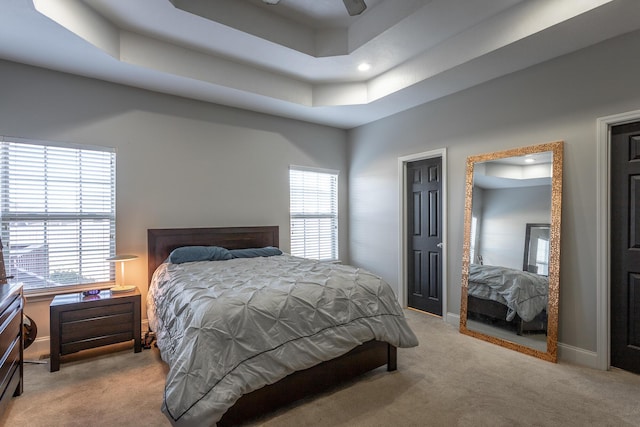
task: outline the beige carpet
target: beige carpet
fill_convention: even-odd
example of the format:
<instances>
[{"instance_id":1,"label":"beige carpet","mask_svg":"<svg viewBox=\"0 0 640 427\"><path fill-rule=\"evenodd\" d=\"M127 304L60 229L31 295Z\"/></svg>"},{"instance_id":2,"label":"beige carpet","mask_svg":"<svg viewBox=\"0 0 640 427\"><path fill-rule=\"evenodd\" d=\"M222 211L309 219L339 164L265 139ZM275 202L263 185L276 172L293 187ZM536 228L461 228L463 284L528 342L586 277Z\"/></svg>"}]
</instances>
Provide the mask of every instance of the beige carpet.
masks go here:
<instances>
[{"instance_id":1,"label":"beige carpet","mask_svg":"<svg viewBox=\"0 0 640 427\"><path fill-rule=\"evenodd\" d=\"M434 317L407 311L409 322L421 341L418 348L398 350L398 371L390 373L379 369L348 385L267 416L253 424L265 426L582 426L640 426L640 376L619 370L604 372L561 363L552 364L459 334L455 328ZM7 426L166 426L171 425L160 410L166 368L155 349L136 354L121 346L106 354L80 354L62 364L60 372L50 373L47 365L25 364L25 393L13 399L0 423Z\"/></svg>"}]
</instances>

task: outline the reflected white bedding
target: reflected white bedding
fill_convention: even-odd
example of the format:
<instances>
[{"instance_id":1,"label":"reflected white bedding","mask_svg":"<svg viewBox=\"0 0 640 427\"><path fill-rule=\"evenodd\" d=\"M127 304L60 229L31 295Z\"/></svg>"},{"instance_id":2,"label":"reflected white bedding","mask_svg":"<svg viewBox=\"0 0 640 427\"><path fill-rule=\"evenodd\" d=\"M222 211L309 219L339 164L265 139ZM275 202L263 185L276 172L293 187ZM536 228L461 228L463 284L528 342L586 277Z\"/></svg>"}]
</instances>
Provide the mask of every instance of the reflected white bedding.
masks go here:
<instances>
[{"instance_id":1,"label":"reflected white bedding","mask_svg":"<svg viewBox=\"0 0 640 427\"><path fill-rule=\"evenodd\" d=\"M496 301L508 307L506 320L511 322L517 313L525 322L531 321L540 313L546 309L548 301L548 278L534 273L503 267L487 265L470 264L469 269L468 294L479 298Z\"/></svg>"},{"instance_id":2,"label":"reflected white bedding","mask_svg":"<svg viewBox=\"0 0 640 427\"><path fill-rule=\"evenodd\" d=\"M150 326L156 333L158 348L170 368L166 381L163 410L174 425L202 426L215 424L240 396L276 381L291 373L342 355L360 344L373 339L387 342L397 347L418 346L418 340L408 326L393 291L383 280L368 272L349 266L319 262L285 255L279 256L171 264L163 264L154 272L147 303Z\"/></svg>"}]
</instances>

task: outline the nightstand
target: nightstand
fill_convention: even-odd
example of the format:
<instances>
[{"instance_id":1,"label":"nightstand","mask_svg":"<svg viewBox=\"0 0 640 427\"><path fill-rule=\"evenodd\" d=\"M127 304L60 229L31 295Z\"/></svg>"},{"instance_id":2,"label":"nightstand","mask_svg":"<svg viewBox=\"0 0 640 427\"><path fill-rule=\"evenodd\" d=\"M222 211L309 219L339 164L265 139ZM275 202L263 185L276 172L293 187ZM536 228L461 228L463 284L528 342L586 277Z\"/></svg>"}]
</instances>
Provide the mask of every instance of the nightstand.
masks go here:
<instances>
[{"instance_id":1,"label":"nightstand","mask_svg":"<svg viewBox=\"0 0 640 427\"><path fill-rule=\"evenodd\" d=\"M60 370L60 357L83 350L126 341L134 340L134 352L140 352L142 348L141 343L141 296L139 291L136 287L133 291L124 293L113 293L108 290L103 290L99 295L85 296L81 293L59 295L54 298L50 305L50 346L51 350L50 371L54 372Z\"/></svg>"}]
</instances>

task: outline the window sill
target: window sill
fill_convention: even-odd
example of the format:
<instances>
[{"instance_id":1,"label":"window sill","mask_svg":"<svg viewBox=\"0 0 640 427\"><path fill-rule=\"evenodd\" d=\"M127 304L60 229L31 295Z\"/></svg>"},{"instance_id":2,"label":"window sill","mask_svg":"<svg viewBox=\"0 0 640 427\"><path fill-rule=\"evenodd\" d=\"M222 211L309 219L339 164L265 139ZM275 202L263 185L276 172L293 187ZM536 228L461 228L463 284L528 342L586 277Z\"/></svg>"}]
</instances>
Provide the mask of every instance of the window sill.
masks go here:
<instances>
[{"instance_id":1,"label":"window sill","mask_svg":"<svg viewBox=\"0 0 640 427\"><path fill-rule=\"evenodd\" d=\"M31 290L24 289L24 298L29 302L36 302L48 300L58 295L82 292L87 290L96 289L104 290L112 287L116 284L112 282L106 282L102 283L99 283L84 285L66 286L49 288L29 289Z\"/></svg>"}]
</instances>

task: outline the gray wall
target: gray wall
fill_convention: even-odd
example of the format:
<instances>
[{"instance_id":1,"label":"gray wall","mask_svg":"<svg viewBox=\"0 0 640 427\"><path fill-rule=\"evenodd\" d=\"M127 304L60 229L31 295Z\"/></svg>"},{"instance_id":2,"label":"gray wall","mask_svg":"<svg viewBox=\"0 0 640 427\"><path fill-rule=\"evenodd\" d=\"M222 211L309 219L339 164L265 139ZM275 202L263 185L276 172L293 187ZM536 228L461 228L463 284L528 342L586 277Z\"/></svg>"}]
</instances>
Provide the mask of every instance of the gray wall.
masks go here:
<instances>
[{"instance_id":1,"label":"gray wall","mask_svg":"<svg viewBox=\"0 0 640 427\"><path fill-rule=\"evenodd\" d=\"M479 235L478 254L483 256L484 264L501 266L518 269L523 269L526 223L550 223L551 201L551 186L534 186L532 187L496 189L483 189L482 203L483 207L479 222Z\"/></svg>"},{"instance_id":2,"label":"gray wall","mask_svg":"<svg viewBox=\"0 0 640 427\"><path fill-rule=\"evenodd\" d=\"M489 82L462 92L350 131L350 221L351 262L380 274L394 286L398 286L399 206L398 157L446 147L448 160L448 261L447 272L448 312L459 313L463 238L465 161L467 156L557 140L565 140L564 180L562 224L559 341L594 353L596 349L596 153L596 118L640 109L640 80L637 73L640 65L640 33L636 32Z\"/></svg>"},{"instance_id":3,"label":"gray wall","mask_svg":"<svg viewBox=\"0 0 640 427\"><path fill-rule=\"evenodd\" d=\"M288 168L290 164L339 170L339 207L341 215L339 243L341 259L348 260L347 158L346 131L179 98L7 62L0 61L0 135L116 147L117 151L117 252L140 255L140 259L127 264L127 281L138 285L145 297L147 286L146 235L147 228L267 225L280 225L280 243L285 252L289 250L289 217ZM48 298L41 301L30 299L26 309L39 325L39 338L48 336Z\"/></svg>"}]
</instances>

